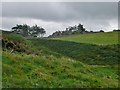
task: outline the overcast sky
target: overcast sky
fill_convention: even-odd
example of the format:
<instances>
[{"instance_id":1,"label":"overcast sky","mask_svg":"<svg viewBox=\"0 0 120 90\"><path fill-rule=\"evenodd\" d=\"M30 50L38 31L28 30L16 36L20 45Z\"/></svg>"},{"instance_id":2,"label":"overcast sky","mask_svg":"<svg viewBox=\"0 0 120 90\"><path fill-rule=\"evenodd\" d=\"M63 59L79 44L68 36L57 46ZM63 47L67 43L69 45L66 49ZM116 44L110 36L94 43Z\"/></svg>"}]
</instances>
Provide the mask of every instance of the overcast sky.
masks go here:
<instances>
[{"instance_id":1,"label":"overcast sky","mask_svg":"<svg viewBox=\"0 0 120 90\"><path fill-rule=\"evenodd\" d=\"M112 31L113 29L117 29L118 25L118 3L116 2L3 2L2 5L2 29L6 29L9 30L14 26L17 24L27 24L31 26L36 24L45 28L46 32L47 32L46 36L47 36L58 30L65 30L66 27L71 26L77 25L79 23L83 24L86 29L89 30L97 31L101 29L102 29L105 31Z\"/></svg>"}]
</instances>

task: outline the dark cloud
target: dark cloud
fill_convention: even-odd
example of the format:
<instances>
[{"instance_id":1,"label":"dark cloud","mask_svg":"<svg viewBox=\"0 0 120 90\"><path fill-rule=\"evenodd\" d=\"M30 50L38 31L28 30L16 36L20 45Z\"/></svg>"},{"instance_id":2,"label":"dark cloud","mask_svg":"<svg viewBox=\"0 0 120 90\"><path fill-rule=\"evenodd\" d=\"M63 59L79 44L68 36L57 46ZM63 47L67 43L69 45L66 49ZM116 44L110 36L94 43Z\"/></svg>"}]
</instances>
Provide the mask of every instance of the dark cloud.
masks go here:
<instances>
[{"instance_id":1,"label":"dark cloud","mask_svg":"<svg viewBox=\"0 0 120 90\"><path fill-rule=\"evenodd\" d=\"M116 16L117 18L117 12L118 8L117 6L117 2L65 2L67 3L63 2L48 2L50 3L46 2L34 3L26 2L20 3L10 2L6 2L2 4L3 13L3 17L18 17L23 18L21 17L27 18L31 18L40 19L48 21L64 22L67 21L77 20L98 19L96 20L102 19L106 20L115 18Z\"/></svg>"}]
</instances>

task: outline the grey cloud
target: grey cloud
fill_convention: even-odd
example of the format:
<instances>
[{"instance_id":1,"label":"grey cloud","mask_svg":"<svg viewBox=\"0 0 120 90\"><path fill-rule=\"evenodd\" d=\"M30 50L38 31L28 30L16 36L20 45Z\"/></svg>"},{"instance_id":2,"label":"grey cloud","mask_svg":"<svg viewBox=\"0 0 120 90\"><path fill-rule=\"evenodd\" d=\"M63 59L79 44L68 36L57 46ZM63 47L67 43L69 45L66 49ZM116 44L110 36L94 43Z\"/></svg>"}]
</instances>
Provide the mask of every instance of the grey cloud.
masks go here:
<instances>
[{"instance_id":1,"label":"grey cloud","mask_svg":"<svg viewBox=\"0 0 120 90\"><path fill-rule=\"evenodd\" d=\"M67 3L63 2L48 2L50 3L46 2L34 3L26 2L21 3L15 2L4 2L2 6L3 13L3 17L18 17L23 18L21 17L27 18L31 18L40 19L48 21L63 22L75 20L82 20L95 19L99 20L100 19L107 20L112 19L117 17L117 13L118 9L117 2L65 2Z\"/></svg>"},{"instance_id":2,"label":"grey cloud","mask_svg":"<svg viewBox=\"0 0 120 90\"><path fill-rule=\"evenodd\" d=\"M9 29L10 31L11 27L12 27L16 25L17 24L23 24L22 20L21 22L20 19L15 18L17 19L13 18L7 18L3 17L2 20L2 28L5 29Z\"/></svg>"}]
</instances>

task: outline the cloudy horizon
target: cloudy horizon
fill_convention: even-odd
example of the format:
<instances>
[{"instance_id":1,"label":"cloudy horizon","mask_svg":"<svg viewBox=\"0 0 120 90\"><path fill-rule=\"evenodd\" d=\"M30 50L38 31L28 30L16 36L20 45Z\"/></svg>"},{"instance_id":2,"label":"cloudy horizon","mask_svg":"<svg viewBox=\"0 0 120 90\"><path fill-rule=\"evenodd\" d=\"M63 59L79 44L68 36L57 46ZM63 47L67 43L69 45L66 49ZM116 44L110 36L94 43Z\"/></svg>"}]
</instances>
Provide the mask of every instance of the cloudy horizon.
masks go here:
<instances>
[{"instance_id":1,"label":"cloudy horizon","mask_svg":"<svg viewBox=\"0 0 120 90\"><path fill-rule=\"evenodd\" d=\"M96 31L97 31L101 29L105 31L111 31L118 28L118 3L116 2L3 2L2 5L2 29L10 30L11 28L17 24L27 24L31 26L37 24L38 26L42 26L46 31L47 32L46 36L50 35L51 34L56 31L61 30L59 31L65 30L66 27L77 25L79 23L83 24L86 29L86 30L91 31L89 30Z\"/></svg>"}]
</instances>

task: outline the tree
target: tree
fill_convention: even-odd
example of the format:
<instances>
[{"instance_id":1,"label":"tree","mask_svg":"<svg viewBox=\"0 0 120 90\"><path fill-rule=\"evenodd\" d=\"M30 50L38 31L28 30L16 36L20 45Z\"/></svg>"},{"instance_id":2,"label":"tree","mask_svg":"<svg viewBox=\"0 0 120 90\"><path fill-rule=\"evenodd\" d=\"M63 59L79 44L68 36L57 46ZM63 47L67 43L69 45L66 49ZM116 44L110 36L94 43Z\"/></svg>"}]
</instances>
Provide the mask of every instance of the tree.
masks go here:
<instances>
[{"instance_id":1,"label":"tree","mask_svg":"<svg viewBox=\"0 0 120 90\"><path fill-rule=\"evenodd\" d=\"M32 26L30 30L31 36L36 36L43 37L46 32L45 29L36 25L35 25L33 26Z\"/></svg>"},{"instance_id":2,"label":"tree","mask_svg":"<svg viewBox=\"0 0 120 90\"><path fill-rule=\"evenodd\" d=\"M13 32L18 33L16 34L20 34L24 36L28 36L29 34L30 25L29 27L27 24L19 25L18 24L14 27L12 27Z\"/></svg>"},{"instance_id":3,"label":"tree","mask_svg":"<svg viewBox=\"0 0 120 90\"><path fill-rule=\"evenodd\" d=\"M46 32L44 29L45 28L40 28L41 32L40 30L41 34L41 37L43 37Z\"/></svg>"},{"instance_id":4,"label":"tree","mask_svg":"<svg viewBox=\"0 0 120 90\"><path fill-rule=\"evenodd\" d=\"M17 32L18 27L16 26L14 27L12 27L12 32Z\"/></svg>"},{"instance_id":5,"label":"tree","mask_svg":"<svg viewBox=\"0 0 120 90\"><path fill-rule=\"evenodd\" d=\"M81 33L85 32L85 27L84 29L82 24L78 24L78 32Z\"/></svg>"},{"instance_id":6,"label":"tree","mask_svg":"<svg viewBox=\"0 0 120 90\"><path fill-rule=\"evenodd\" d=\"M105 32L102 30L98 31L101 32Z\"/></svg>"},{"instance_id":7,"label":"tree","mask_svg":"<svg viewBox=\"0 0 120 90\"><path fill-rule=\"evenodd\" d=\"M74 34L78 34L82 33L80 34L87 33L89 32L85 31L85 29L82 24L77 24L79 25L71 26L68 27L64 30L66 31L57 31L55 32L51 35L48 37L54 37L68 35Z\"/></svg>"},{"instance_id":8,"label":"tree","mask_svg":"<svg viewBox=\"0 0 120 90\"><path fill-rule=\"evenodd\" d=\"M37 28L38 30L37 25L33 26L32 26L30 30L31 37L32 36L34 36L32 37L37 36Z\"/></svg>"},{"instance_id":9,"label":"tree","mask_svg":"<svg viewBox=\"0 0 120 90\"><path fill-rule=\"evenodd\" d=\"M23 35L25 37L30 36L34 36L32 37L36 36L37 37L38 36L43 37L46 32L45 29L36 25L35 25L31 27L30 26L26 24L20 25L17 24L15 27L12 27L12 32L16 32L15 33Z\"/></svg>"},{"instance_id":10,"label":"tree","mask_svg":"<svg viewBox=\"0 0 120 90\"><path fill-rule=\"evenodd\" d=\"M29 26L25 24L22 26L22 35L26 37L29 35L30 26Z\"/></svg>"}]
</instances>

